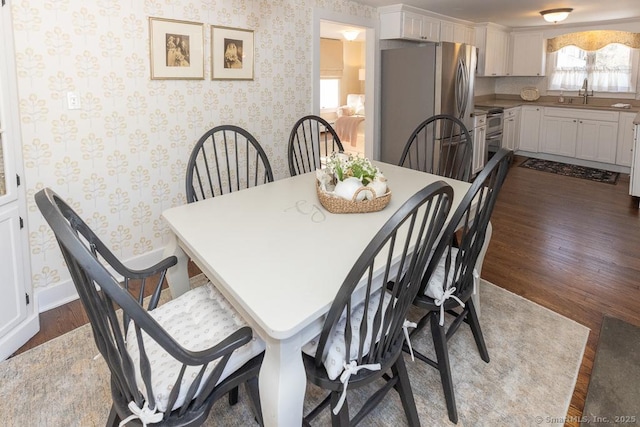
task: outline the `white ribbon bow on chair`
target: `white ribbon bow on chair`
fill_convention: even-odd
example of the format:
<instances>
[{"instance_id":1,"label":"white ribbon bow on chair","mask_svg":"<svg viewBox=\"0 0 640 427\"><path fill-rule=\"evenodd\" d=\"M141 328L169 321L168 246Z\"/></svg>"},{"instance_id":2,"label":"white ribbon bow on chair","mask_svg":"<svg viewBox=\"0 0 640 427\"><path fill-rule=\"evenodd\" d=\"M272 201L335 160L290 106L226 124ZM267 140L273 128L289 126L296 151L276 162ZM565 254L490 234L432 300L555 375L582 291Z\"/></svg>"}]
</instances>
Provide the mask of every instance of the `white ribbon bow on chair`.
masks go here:
<instances>
[{"instance_id":1,"label":"white ribbon bow on chair","mask_svg":"<svg viewBox=\"0 0 640 427\"><path fill-rule=\"evenodd\" d=\"M480 274L478 272L476 268L474 268L472 273L473 275L473 294L475 294L477 293L477 289L480 278Z\"/></svg>"},{"instance_id":2,"label":"white ribbon bow on chair","mask_svg":"<svg viewBox=\"0 0 640 427\"><path fill-rule=\"evenodd\" d=\"M417 324L413 322L411 322L405 319L404 323L403 324L403 329L406 341L409 348L410 353L412 361L415 361L409 334L408 329L409 327L413 328L417 328Z\"/></svg>"},{"instance_id":3,"label":"white ribbon bow on chair","mask_svg":"<svg viewBox=\"0 0 640 427\"><path fill-rule=\"evenodd\" d=\"M452 298L456 300L464 309L465 305L457 296L453 294L457 288L452 287L445 290L442 298L438 299L434 299L435 304L440 307L440 318L439 325L442 326L444 325L444 303L447 299Z\"/></svg>"},{"instance_id":4,"label":"white ribbon bow on chair","mask_svg":"<svg viewBox=\"0 0 640 427\"><path fill-rule=\"evenodd\" d=\"M337 415L345 401L346 397L347 388L350 376L357 373L361 369L366 369L374 371L382 369L380 363L373 364L357 365L356 361L354 360L349 363L344 363L344 370L340 376L340 380L343 384L343 391L338 402L336 406L333 410L333 414Z\"/></svg>"},{"instance_id":5,"label":"white ribbon bow on chair","mask_svg":"<svg viewBox=\"0 0 640 427\"><path fill-rule=\"evenodd\" d=\"M120 422L119 427L122 427L131 420L138 419L142 422L143 426L145 427L149 424L157 423L162 421L163 416L163 412L156 412L158 408L151 410L148 406L148 402L145 402L142 409L138 407L134 401L130 401L128 405L128 409L133 413L128 417Z\"/></svg>"}]
</instances>

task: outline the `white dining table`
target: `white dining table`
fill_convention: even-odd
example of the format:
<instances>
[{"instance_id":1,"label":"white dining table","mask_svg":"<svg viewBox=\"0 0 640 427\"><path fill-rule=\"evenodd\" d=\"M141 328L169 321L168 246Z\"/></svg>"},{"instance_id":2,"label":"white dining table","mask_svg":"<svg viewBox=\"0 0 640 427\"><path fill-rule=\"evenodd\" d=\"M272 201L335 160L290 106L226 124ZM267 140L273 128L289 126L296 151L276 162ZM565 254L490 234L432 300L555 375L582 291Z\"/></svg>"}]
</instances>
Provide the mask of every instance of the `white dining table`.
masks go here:
<instances>
[{"instance_id":1,"label":"white dining table","mask_svg":"<svg viewBox=\"0 0 640 427\"><path fill-rule=\"evenodd\" d=\"M374 162L387 177L392 196L389 205L379 212L356 214L331 214L318 202L315 186L315 173L308 173L166 210L161 214L173 233L164 255L176 255L179 263L168 271L167 278L172 296L176 297L189 289L188 260L192 260L243 316L253 329L266 343L266 350L259 377L259 389L265 426L301 426L306 380L301 347L321 332L325 316L347 274L370 240L394 212L414 193L433 182L442 180L454 187L452 214L471 184L380 162Z\"/></svg>"}]
</instances>

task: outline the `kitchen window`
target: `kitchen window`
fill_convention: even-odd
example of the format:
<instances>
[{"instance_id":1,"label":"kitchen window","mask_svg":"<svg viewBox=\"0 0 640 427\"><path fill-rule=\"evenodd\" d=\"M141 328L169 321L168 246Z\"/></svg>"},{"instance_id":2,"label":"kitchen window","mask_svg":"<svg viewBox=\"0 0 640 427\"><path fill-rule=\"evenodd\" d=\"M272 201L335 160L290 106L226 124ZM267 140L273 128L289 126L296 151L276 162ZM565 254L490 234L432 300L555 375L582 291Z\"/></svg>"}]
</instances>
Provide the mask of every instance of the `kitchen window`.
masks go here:
<instances>
[{"instance_id":1,"label":"kitchen window","mask_svg":"<svg viewBox=\"0 0 640 427\"><path fill-rule=\"evenodd\" d=\"M637 84L640 53L640 49L633 47L638 34L613 31L589 31L591 32L575 33L550 39L547 59L549 82L549 90L561 90L576 91L582 88L584 80L588 79L588 89L598 92L621 93L635 93ZM628 42L630 36L633 42Z\"/></svg>"}]
</instances>

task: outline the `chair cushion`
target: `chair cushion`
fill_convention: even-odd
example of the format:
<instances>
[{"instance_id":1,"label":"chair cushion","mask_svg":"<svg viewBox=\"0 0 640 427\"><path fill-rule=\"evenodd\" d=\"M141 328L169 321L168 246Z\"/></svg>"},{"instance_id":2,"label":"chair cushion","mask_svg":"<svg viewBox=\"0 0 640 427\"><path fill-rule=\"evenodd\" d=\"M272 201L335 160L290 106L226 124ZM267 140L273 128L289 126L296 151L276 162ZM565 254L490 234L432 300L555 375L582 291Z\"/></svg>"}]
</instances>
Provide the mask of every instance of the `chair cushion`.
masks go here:
<instances>
[{"instance_id":1,"label":"chair cushion","mask_svg":"<svg viewBox=\"0 0 640 427\"><path fill-rule=\"evenodd\" d=\"M444 290L450 288L452 284L454 271L453 264L458 252L458 248L451 248L451 257L452 267L449 271L449 276L446 281L446 287L442 285L445 284L445 266L444 266L446 254L443 255L438 264L431 277L425 290L425 295L434 299L440 300L444 294Z\"/></svg>"},{"instance_id":2,"label":"chair cushion","mask_svg":"<svg viewBox=\"0 0 640 427\"><path fill-rule=\"evenodd\" d=\"M332 381L338 378L344 369L344 363L353 360L357 355L357 346L351 346L351 351L348 359L345 358L346 348L344 334L344 330L346 322L346 309L337 324L333 329L328 339L326 346L328 352L326 357L323 362L328 376ZM352 308L352 343L358 343L360 338L359 327L364 315L364 302ZM371 295L371 300L366 317L372 322L378 307L380 295L379 291ZM303 346L302 351L311 356L315 356L318 347L319 339L319 335ZM371 330L369 327L367 337L363 351L363 354L367 354L370 348L371 336ZM385 310L391 298L390 294L385 291L383 305L383 310ZM380 340L378 335L376 341Z\"/></svg>"},{"instance_id":3,"label":"chair cushion","mask_svg":"<svg viewBox=\"0 0 640 427\"><path fill-rule=\"evenodd\" d=\"M202 286L191 290L149 312L152 317L182 346L191 351L200 351L210 348L247 324L218 290L209 282ZM151 365L153 390L159 412L165 412L170 392L179 374L182 364L169 355L163 348L143 332L145 349ZM254 334L252 339L249 343L234 351L220 378L220 382L266 348L264 342ZM139 363L140 355L134 328L129 328L127 335L127 348L135 366L137 383L144 396L148 396L141 376ZM172 410L182 406L187 392L201 366L190 367L186 369L178 398ZM206 376L218 364L217 360L208 364Z\"/></svg>"},{"instance_id":4,"label":"chair cushion","mask_svg":"<svg viewBox=\"0 0 640 427\"><path fill-rule=\"evenodd\" d=\"M445 263L445 256L443 255L438 264L425 290L424 294L429 297L438 300L442 299L444 293L444 289L448 289L452 286L454 269L450 267L449 276L446 282L446 288L443 287L445 272L444 261ZM474 267L473 276L473 293L476 294L479 284L479 274ZM458 253L458 248L451 248L451 259L453 263Z\"/></svg>"}]
</instances>

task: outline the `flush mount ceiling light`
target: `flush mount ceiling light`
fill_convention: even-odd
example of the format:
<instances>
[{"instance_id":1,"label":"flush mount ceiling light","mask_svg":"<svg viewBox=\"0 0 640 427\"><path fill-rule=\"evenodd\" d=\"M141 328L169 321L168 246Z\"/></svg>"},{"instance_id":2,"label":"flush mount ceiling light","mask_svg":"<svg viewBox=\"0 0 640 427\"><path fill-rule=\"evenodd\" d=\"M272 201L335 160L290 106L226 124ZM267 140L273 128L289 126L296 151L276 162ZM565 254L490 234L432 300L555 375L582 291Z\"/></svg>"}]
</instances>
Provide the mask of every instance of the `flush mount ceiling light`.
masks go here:
<instances>
[{"instance_id":1,"label":"flush mount ceiling light","mask_svg":"<svg viewBox=\"0 0 640 427\"><path fill-rule=\"evenodd\" d=\"M564 20L568 17L569 13L573 11L573 8L558 8L556 9L552 9L541 11L540 13L547 22L556 23Z\"/></svg>"},{"instance_id":2,"label":"flush mount ceiling light","mask_svg":"<svg viewBox=\"0 0 640 427\"><path fill-rule=\"evenodd\" d=\"M359 31L357 30L344 30L346 31L342 31L342 33L345 39L349 41L353 41L358 37L359 33Z\"/></svg>"}]
</instances>

